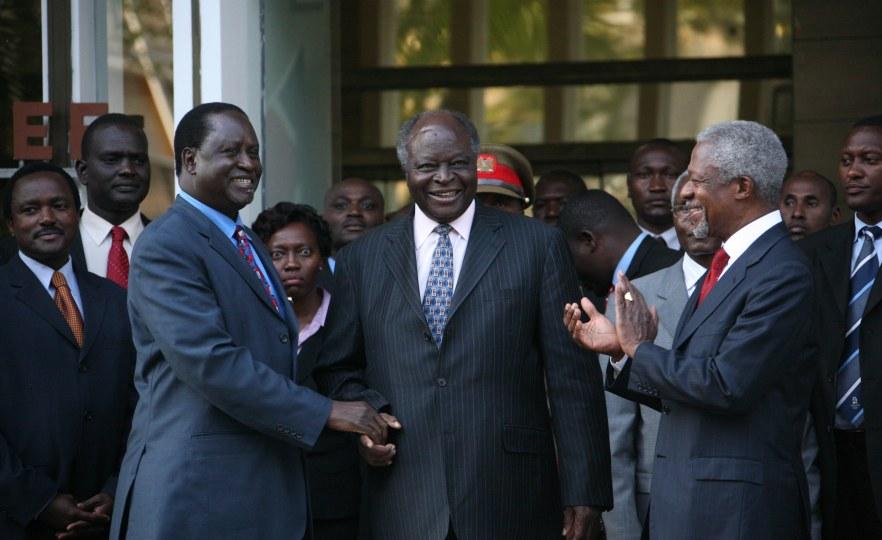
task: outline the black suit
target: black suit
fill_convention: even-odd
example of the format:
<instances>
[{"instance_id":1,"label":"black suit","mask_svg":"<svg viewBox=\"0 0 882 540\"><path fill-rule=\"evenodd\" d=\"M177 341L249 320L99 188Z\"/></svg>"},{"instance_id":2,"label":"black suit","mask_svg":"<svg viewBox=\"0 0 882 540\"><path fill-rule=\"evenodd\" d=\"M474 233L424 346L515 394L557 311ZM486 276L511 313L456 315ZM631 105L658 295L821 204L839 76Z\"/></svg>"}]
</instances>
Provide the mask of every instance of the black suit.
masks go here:
<instances>
[{"instance_id":1,"label":"black suit","mask_svg":"<svg viewBox=\"0 0 882 540\"><path fill-rule=\"evenodd\" d=\"M306 452L306 465L313 522L313 536L315 540L357 538L361 486L360 461L356 446L357 438L352 434L326 429L322 433L312 450ZM316 386L312 373L318 355L324 344L326 332L324 326L303 343L297 358L297 383L315 390Z\"/></svg>"},{"instance_id":2,"label":"black suit","mask_svg":"<svg viewBox=\"0 0 882 540\"><path fill-rule=\"evenodd\" d=\"M824 538L835 538L834 531L847 524L836 523L837 507L837 452L834 427L837 393L836 374L841 361L845 333L846 305L849 297L851 262L855 231L854 220L849 221L807 237L800 244L812 260L812 268L819 294L815 320L818 352L818 381L813 394L812 412L819 444L819 458L821 473L821 498ZM862 394L866 448L870 478L877 516L882 512L882 280L878 274L863 314L860 332Z\"/></svg>"},{"instance_id":3,"label":"black suit","mask_svg":"<svg viewBox=\"0 0 882 540\"><path fill-rule=\"evenodd\" d=\"M534 220L477 205L440 349L430 333L422 309L415 256L413 213L369 232L339 252L327 337L316 375L319 384L343 399L365 399L378 408L388 408L402 423L403 429L392 437L398 450L391 467L370 469L364 478L370 511L364 518L375 538L443 540L450 524L458 538L560 538L562 505L611 506L610 459L603 389L597 357L577 348L562 323L562 306L578 299L577 280L561 232Z\"/></svg>"},{"instance_id":4,"label":"black suit","mask_svg":"<svg viewBox=\"0 0 882 540\"><path fill-rule=\"evenodd\" d=\"M0 511L0 538L9 539L53 538L52 533L31 522L57 493L70 493L79 501L102 492L113 495L134 399L132 383L134 354L124 292L114 284L74 266L82 301L85 336L83 349L78 348L71 331L53 300L33 273L16 255L0 271L0 359Z\"/></svg>"}]
</instances>

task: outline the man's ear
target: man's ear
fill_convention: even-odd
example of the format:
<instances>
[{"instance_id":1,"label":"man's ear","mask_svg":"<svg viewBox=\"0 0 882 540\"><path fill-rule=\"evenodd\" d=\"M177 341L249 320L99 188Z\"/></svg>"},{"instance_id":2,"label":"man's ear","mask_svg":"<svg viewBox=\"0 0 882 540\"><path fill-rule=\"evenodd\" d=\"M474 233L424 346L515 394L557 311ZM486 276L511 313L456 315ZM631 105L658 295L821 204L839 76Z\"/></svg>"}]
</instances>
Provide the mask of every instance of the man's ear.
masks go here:
<instances>
[{"instance_id":1,"label":"man's ear","mask_svg":"<svg viewBox=\"0 0 882 540\"><path fill-rule=\"evenodd\" d=\"M834 225L838 223L841 216L841 210L839 206L835 205L831 213L830 222L830 226Z\"/></svg>"},{"instance_id":2,"label":"man's ear","mask_svg":"<svg viewBox=\"0 0 882 540\"><path fill-rule=\"evenodd\" d=\"M580 243L584 245L591 253L595 252L599 246L598 242L598 238L590 229L584 229L579 232L578 238Z\"/></svg>"},{"instance_id":3,"label":"man's ear","mask_svg":"<svg viewBox=\"0 0 882 540\"><path fill-rule=\"evenodd\" d=\"M745 176L741 176L734 179L731 183L735 185L735 199L748 199L756 193L756 183L752 178Z\"/></svg>"},{"instance_id":4,"label":"man's ear","mask_svg":"<svg viewBox=\"0 0 882 540\"><path fill-rule=\"evenodd\" d=\"M181 152L182 168L187 171L191 175L195 175L196 171L196 148L185 147Z\"/></svg>"},{"instance_id":5,"label":"man's ear","mask_svg":"<svg viewBox=\"0 0 882 540\"><path fill-rule=\"evenodd\" d=\"M76 160L75 165L75 169L77 176L77 178L82 185L86 186L88 185L87 174L87 165L85 160Z\"/></svg>"}]
</instances>

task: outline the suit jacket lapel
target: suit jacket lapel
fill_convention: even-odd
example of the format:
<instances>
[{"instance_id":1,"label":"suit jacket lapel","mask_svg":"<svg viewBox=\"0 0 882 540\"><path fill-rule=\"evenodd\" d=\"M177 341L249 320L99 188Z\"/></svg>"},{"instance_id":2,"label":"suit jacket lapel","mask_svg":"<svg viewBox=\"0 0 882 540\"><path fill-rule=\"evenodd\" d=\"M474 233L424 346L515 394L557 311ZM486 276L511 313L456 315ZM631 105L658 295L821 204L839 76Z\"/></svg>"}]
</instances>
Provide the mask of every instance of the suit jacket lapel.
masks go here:
<instances>
[{"instance_id":1,"label":"suit jacket lapel","mask_svg":"<svg viewBox=\"0 0 882 540\"><path fill-rule=\"evenodd\" d=\"M642 240L634 254L631 262L625 272L626 277L629 279L634 279L634 276L637 275L643 263L643 261L650 251L651 243L656 242L651 236L647 236Z\"/></svg>"},{"instance_id":2,"label":"suit jacket lapel","mask_svg":"<svg viewBox=\"0 0 882 540\"><path fill-rule=\"evenodd\" d=\"M15 256L10 261L10 285L18 290L15 297L47 322L76 348L78 346L70 328L60 311L46 290L33 273L24 264L19 257Z\"/></svg>"},{"instance_id":3,"label":"suit jacket lapel","mask_svg":"<svg viewBox=\"0 0 882 540\"><path fill-rule=\"evenodd\" d=\"M683 307L687 302L684 278L681 262L677 262L666 270L663 279L664 286L656 293L659 300L657 307L660 323L671 336L675 335L676 327L670 327L671 321L679 321L683 312Z\"/></svg>"},{"instance_id":4,"label":"suit jacket lapel","mask_svg":"<svg viewBox=\"0 0 882 540\"><path fill-rule=\"evenodd\" d=\"M477 203L475 216L467 246L462 268L459 273L457 284L448 314L448 320L453 316L484 275L504 244L498 233L501 224L493 213L489 211Z\"/></svg>"},{"instance_id":5,"label":"suit jacket lapel","mask_svg":"<svg viewBox=\"0 0 882 540\"><path fill-rule=\"evenodd\" d=\"M389 252L384 261L401 289L405 302L419 317L424 318L421 302L421 293L419 289L416 264L415 247L413 232L413 212L409 218L402 218L391 224L386 232L386 238L389 244Z\"/></svg>"},{"instance_id":6,"label":"suit jacket lapel","mask_svg":"<svg viewBox=\"0 0 882 540\"><path fill-rule=\"evenodd\" d=\"M78 271L75 264L75 270L82 300L82 313L85 334L83 347L81 351L81 358L87 354L100 332L106 312L106 300L105 296L100 294L93 284L89 276L82 271ZM120 316L127 316L127 314L120 314Z\"/></svg>"},{"instance_id":7,"label":"suit jacket lapel","mask_svg":"<svg viewBox=\"0 0 882 540\"><path fill-rule=\"evenodd\" d=\"M854 224L850 221L838 226L837 233L831 236L818 259L823 271L823 275L826 282L826 290L833 296L833 302L838 310L840 316L844 321L849 294L851 258L852 250ZM878 294L879 287L875 287L868 302L868 308L874 292Z\"/></svg>"},{"instance_id":8,"label":"suit jacket lapel","mask_svg":"<svg viewBox=\"0 0 882 540\"><path fill-rule=\"evenodd\" d=\"M779 223L767 231L754 242L747 250L726 272L713 287L704 300L694 311L676 337L675 348L682 344L716 309L734 290L744 279L747 268L752 265L764 255L775 243L788 234L786 228ZM696 301L700 293L692 295ZM695 305L691 301L690 306Z\"/></svg>"}]
</instances>

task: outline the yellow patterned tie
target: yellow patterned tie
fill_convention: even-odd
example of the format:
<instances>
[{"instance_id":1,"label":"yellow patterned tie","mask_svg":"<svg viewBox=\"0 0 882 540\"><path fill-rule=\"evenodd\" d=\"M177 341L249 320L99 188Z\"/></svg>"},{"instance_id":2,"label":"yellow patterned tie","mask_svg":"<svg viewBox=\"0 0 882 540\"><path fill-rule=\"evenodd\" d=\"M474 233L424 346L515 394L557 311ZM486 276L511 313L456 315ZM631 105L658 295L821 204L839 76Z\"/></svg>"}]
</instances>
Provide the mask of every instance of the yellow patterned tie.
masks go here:
<instances>
[{"instance_id":1,"label":"yellow patterned tie","mask_svg":"<svg viewBox=\"0 0 882 540\"><path fill-rule=\"evenodd\" d=\"M54 299L56 305L59 309L71 329L79 348L82 348L84 340L84 325L81 315L73 298L67 282L63 274L57 271L52 274L51 284L55 287L56 291Z\"/></svg>"}]
</instances>

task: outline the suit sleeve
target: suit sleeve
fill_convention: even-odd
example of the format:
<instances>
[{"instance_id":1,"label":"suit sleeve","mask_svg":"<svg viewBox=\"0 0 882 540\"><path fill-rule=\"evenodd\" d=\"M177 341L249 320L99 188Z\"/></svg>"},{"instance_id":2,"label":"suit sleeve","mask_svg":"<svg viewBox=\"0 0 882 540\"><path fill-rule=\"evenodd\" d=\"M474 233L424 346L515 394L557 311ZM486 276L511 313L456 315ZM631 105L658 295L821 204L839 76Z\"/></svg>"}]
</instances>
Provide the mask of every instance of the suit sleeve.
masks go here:
<instances>
[{"instance_id":1,"label":"suit sleeve","mask_svg":"<svg viewBox=\"0 0 882 540\"><path fill-rule=\"evenodd\" d=\"M57 482L38 468L21 462L16 453L9 445L4 436L0 432L0 510L16 523L23 527L35 519L51 501L58 492Z\"/></svg>"},{"instance_id":2,"label":"suit sleeve","mask_svg":"<svg viewBox=\"0 0 882 540\"><path fill-rule=\"evenodd\" d=\"M190 247L181 245L181 241L166 234L138 243L132 266L133 278L129 292L130 316L148 329L160 351L176 376L211 404L252 429L300 447L312 448L330 415L330 400L280 374L264 363L256 360L249 349L234 342L226 327L226 321L216 296L217 292L210 282L204 260Z\"/></svg>"},{"instance_id":3,"label":"suit sleeve","mask_svg":"<svg viewBox=\"0 0 882 540\"><path fill-rule=\"evenodd\" d=\"M707 339L708 345L719 339L719 345L705 355L689 354L683 349L668 350L648 342L641 344L627 367L629 372L628 387L632 390L725 414L742 414L750 410L753 404L773 384L779 380L784 370L803 355L803 346L810 326L806 320L812 309L814 295L811 275L805 265L795 260L768 265L769 270L752 282L741 284L751 288L738 315L728 328L723 321L714 321L714 314L691 336L688 349L694 349Z\"/></svg>"},{"instance_id":4,"label":"suit sleeve","mask_svg":"<svg viewBox=\"0 0 882 540\"><path fill-rule=\"evenodd\" d=\"M364 400L376 410L384 410L389 408L389 402L375 390L368 388L364 379L365 361L363 334L358 298L354 285L355 278L351 250L344 250L336 260L336 268L334 276L334 294L329 310L326 326L327 332L324 344L320 352L313 375L319 389L323 393L337 399L348 401Z\"/></svg>"},{"instance_id":5,"label":"suit sleeve","mask_svg":"<svg viewBox=\"0 0 882 540\"><path fill-rule=\"evenodd\" d=\"M560 232L555 229L547 239L543 267L542 281L539 295L541 304L540 322L541 352L545 363L548 394L559 460L562 503L566 506L591 506L607 509L612 507L609 442L605 400L601 373L596 355L578 348L562 323L562 306L579 298L578 285L573 265Z\"/></svg>"}]
</instances>

